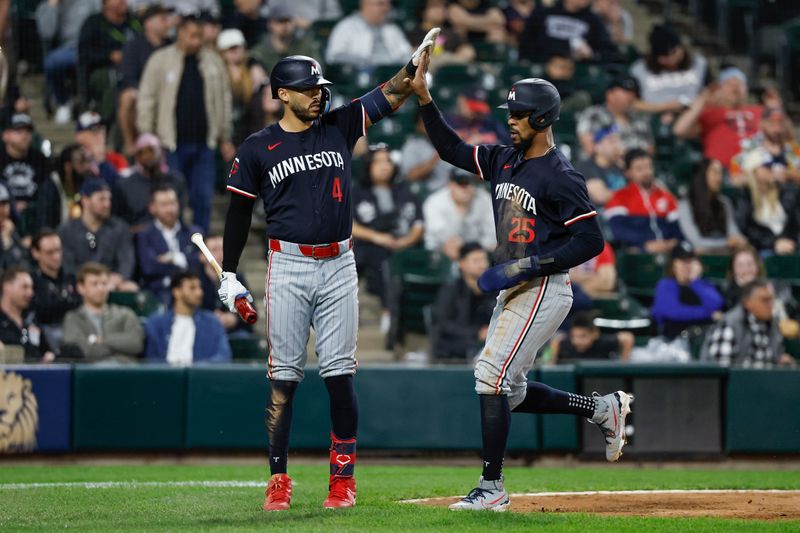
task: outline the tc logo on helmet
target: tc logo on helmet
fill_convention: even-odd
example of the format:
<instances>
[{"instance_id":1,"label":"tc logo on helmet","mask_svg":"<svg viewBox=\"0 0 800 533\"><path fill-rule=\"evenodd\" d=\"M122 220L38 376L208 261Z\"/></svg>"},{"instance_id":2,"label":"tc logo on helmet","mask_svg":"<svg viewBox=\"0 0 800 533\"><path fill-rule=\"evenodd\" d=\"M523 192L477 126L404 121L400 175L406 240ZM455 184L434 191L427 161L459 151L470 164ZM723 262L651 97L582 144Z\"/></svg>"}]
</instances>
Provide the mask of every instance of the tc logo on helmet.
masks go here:
<instances>
[{"instance_id":1,"label":"tc logo on helmet","mask_svg":"<svg viewBox=\"0 0 800 533\"><path fill-rule=\"evenodd\" d=\"M515 100L515 88L512 87L512 88L509 92L507 99L508 100Z\"/></svg>"}]
</instances>

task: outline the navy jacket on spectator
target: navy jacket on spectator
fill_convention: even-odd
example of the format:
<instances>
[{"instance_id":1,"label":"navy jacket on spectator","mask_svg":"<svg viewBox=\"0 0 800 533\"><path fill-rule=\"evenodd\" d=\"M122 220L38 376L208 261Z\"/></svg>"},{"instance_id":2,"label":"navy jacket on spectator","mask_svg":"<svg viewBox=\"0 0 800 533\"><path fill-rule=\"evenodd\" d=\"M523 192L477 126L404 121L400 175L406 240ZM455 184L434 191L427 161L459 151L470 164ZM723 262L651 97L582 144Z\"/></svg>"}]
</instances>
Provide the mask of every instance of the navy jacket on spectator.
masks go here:
<instances>
[{"instance_id":1,"label":"navy jacket on spectator","mask_svg":"<svg viewBox=\"0 0 800 533\"><path fill-rule=\"evenodd\" d=\"M167 243L159 229L151 221L136 237L137 255L144 288L150 291L166 304L170 299L170 277L184 268L174 264L159 262L157 257L170 252ZM198 230L181 225L177 235L180 251L186 256L187 264L186 268L201 274L202 270L196 246L191 241L191 234Z\"/></svg>"},{"instance_id":2,"label":"navy jacket on spectator","mask_svg":"<svg viewBox=\"0 0 800 533\"><path fill-rule=\"evenodd\" d=\"M219 363L230 362L232 354L228 339L221 324L214 314L209 311L198 309L193 316L195 324L195 337L193 347L193 363L204 362L210 362ZM145 361L152 363L165 363L169 344L169 340L175 316L173 309L168 311L150 316L144 323L146 335Z\"/></svg>"},{"instance_id":3,"label":"navy jacket on spectator","mask_svg":"<svg viewBox=\"0 0 800 533\"><path fill-rule=\"evenodd\" d=\"M604 215L614 240L627 247L643 248L647 241L656 240L681 239L682 236L678 222L678 212L677 201L671 193L659 185L655 185L648 191L631 182L625 187L616 191L605 207Z\"/></svg>"}]
</instances>

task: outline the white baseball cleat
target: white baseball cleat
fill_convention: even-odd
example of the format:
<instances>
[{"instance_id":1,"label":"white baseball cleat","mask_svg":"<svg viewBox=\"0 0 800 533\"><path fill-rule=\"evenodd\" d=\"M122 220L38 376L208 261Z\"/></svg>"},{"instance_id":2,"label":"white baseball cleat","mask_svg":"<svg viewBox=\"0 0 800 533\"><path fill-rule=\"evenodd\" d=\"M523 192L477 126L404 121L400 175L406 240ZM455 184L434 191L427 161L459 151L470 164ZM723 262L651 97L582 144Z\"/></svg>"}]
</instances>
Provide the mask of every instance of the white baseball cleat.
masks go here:
<instances>
[{"instance_id":1,"label":"white baseball cleat","mask_svg":"<svg viewBox=\"0 0 800 533\"><path fill-rule=\"evenodd\" d=\"M625 431L626 416L631 412L630 405L634 399L633 395L622 391L618 391L613 393L602 396L596 392L592 393L595 400L595 412L589 422L596 424L604 435L606 443L606 459L610 462L617 461L622 454L622 448L626 444Z\"/></svg>"},{"instance_id":2,"label":"white baseball cleat","mask_svg":"<svg viewBox=\"0 0 800 533\"><path fill-rule=\"evenodd\" d=\"M499 480L487 481L481 476L478 487L472 489L466 497L455 503L449 506L449 510L489 510L497 512L503 512L509 507L510 503L508 495L505 490L503 484L503 477Z\"/></svg>"}]
</instances>

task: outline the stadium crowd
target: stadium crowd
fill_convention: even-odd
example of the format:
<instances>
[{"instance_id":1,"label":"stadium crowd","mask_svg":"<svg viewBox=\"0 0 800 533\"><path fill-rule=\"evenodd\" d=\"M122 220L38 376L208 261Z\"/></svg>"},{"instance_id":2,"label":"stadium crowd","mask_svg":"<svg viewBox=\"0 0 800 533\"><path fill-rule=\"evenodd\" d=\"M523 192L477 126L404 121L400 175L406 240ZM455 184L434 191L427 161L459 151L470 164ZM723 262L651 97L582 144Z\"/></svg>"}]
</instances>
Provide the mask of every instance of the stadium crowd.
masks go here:
<instances>
[{"instance_id":1,"label":"stadium crowd","mask_svg":"<svg viewBox=\"0 0 800 533\"><path fill-rule=\"evenodd\" d=\"M74 125L74 138L53 155L30 115L32 102L19 88L14 57L1 57L2 146L0 150L1 338L8 362L16 355L30 362L74 361L163 362L175 365L232 360L231 339L253 337L253 330L218 303L216 274L189 240L199 230L221 262L222 238L210 234L213 198L220 190L238 145L251 133L280 119L280 105L270 97L269 71L280 57L297 53L319 58L334 84L334 103L348 101L397 70L421 35L434 26L442 27L431 62L432 91L459 135L469 143L510 143L503 113L493 109L514 79L539 75L553 81L562 95L562 114L554 129L557 142L584 176L608 241L602 255L570 271L575 301L571 317L541 356L546 363L592 359L678 361L699 359L760 368L795 364L789 353L800 333L796 295L800 284L800 147L779 88L752 82L740 67L703 55L676 23L664 22L640 29L618 0L423 0L408 3L385 0L268 0L41 0L33 13L35 31L16 39L42 50L43 101L53 123ZM470 363L485 339L495 295L482 294L476 284L495 246L490 189L478 177L442 163L429 141L413 104L407 104L356 146L353 237L362 285L382 303L381 328L389 344L402 341L406 323L402 259L413 255L443 266L443 276L424 289L430 300L422 310L432 361ZM637 51L632 37L646 33L648 47ZM791 5L786 17L800 15Z\"/></svg>"}]
</instances>

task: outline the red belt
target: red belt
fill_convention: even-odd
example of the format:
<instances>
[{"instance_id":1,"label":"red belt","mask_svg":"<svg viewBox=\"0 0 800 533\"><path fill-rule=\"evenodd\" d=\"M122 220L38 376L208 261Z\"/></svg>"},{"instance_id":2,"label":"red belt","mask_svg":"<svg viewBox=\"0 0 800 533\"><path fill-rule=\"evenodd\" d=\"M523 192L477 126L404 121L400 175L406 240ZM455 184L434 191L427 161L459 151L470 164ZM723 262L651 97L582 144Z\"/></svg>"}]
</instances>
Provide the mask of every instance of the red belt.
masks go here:
<instances>
[{"instance_id":1,"label":"red belt","mask_svg":"<svg viewBox=\"0 0 800 533\"><path fill-rule=\"evenodd\" d=\"M324 259L336 257L340 254L340 245L337 241L333 243L312 245L298 244L296 245L302 255L316 259ZM281 245L281 241L274 239L269 239L269 250L276 252L282 252ZM349 246L348 249L352 249L353 241L351 237L348 242Z\"/></svg>"}]
</instances>

